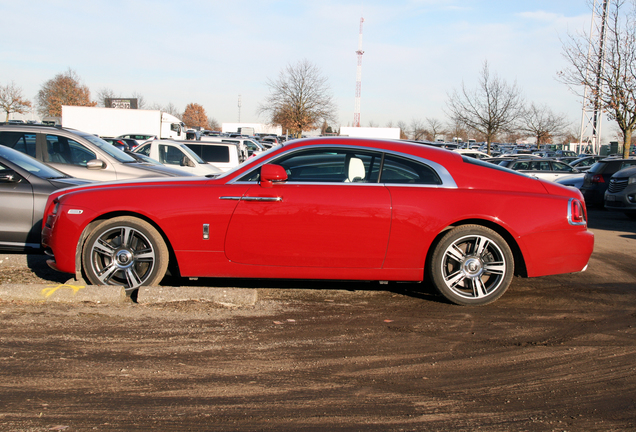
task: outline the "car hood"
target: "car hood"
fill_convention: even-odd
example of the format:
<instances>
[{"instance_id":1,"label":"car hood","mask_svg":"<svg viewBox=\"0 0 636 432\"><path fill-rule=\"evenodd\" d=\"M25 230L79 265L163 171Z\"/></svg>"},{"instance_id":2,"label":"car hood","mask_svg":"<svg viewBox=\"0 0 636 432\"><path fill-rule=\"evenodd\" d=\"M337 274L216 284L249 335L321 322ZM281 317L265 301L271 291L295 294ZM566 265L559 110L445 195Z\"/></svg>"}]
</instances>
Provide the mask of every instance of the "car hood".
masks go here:
<instances>
[{"instance_id":1,"label":"car hood","mask_svg":"<svg viewBox=\"0 0 636 432\"><path fill-rule=\"evenodd\" d=\"M81 179L70 177L60 178L46 179L57 188L65 188L93 183L95 182L91 180Z\"/></svg>"},{"instance_id":2,"label":"car hood","mask_svg":"<svg viewBox=\"0 0 636 432\"><path fill-rule=\"evenodd\" d=\"M178 185L190 182L202 182L214 180L212 179L204 177L190 176L179 178L167 178L163 177L141 178L102 182L93 182L88 184L84 184L51 193L51 199L54 199L62 195L80 193L97 189L108 188L120 188L146 186ZM77 180L81 179L73 179Z\"/></svg>"}]
</instances>

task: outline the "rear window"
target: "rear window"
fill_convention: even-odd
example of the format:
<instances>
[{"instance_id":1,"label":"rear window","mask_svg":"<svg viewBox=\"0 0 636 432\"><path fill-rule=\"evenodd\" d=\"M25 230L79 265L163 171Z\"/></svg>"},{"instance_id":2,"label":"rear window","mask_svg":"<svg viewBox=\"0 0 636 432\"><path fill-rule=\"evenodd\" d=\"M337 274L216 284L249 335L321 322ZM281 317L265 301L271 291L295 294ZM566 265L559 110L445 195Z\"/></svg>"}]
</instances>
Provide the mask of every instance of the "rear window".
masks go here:
<instances>
[{"instance_id":1,"label":"rear window","mask_svg":"<svg viewBox=\"0 0 636 432\"><path fill-rule=\"evenodd\" d=\"M14 132L0 132L0 144L14 149L32 157L36 157L36 133Z\"/></svg>"},{"instance_id":2,"label":"rear window","mask_svg":"<svg viewBox=\"0 0 636 432\"><path fill-rule=\"evenodd\" d=\"M230 147L228 146L202 145L204 144L192 144L188 143L187 146L196 154L202 159L207 162L216 163L230 163Z\"/></svg>"}]
</instances>

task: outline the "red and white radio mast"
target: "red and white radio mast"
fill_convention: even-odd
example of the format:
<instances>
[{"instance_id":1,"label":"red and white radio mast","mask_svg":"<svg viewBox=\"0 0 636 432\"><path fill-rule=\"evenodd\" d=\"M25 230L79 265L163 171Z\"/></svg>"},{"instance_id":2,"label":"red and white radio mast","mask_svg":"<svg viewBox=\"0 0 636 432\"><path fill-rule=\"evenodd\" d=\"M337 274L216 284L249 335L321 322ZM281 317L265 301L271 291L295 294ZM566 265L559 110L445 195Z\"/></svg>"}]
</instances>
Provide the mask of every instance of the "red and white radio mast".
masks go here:
<instances>
[{"instance_id":1,"label":"red and white radio mast","mask_svg":"<svg viewBox=\"0 0 636 432\"><path fill-rule=\"evenodd\" d=\"M356 51L358 60L357 63L356 89L355 98L354 118L353 125L355 127L360 127L360 107L361 85L361 77L362 55L365 53L362 50L362 44L363 24L365 18L361 17L360 24L359 37L358 50Z\"/></svg>"}]
</instances>

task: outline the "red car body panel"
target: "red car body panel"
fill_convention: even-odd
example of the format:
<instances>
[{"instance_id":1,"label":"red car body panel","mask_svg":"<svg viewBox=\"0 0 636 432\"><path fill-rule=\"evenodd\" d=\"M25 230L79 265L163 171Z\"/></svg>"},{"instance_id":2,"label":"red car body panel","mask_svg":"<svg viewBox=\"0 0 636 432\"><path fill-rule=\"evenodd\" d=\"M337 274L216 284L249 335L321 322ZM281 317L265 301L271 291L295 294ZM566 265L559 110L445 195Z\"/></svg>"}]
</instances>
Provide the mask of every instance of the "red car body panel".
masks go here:
<instances>
[{"instance_id":1,"label":"red car body panel","mask_svg":"<svg viewBox=\"0 0 636 432\"><path fill-rule=\"evenodd\" d=\"M176 258L180 274L187 277L224 277L376 280L421 280L427 256L435 239L447 228L456 224L475 223L495 228L508 239L512 249L520 252L528 277L580 271L585 268L593 249L593 235L584 224L574 225L568 221L568 205L571 200L584 201L579 191L503 170L466 162L458 153L409 143L337 138L297 141L248 161L236 170L218 179L194 178L119 182L91 185L51 194L44 217L43 245L55 254L51 266L66 273L77 273L83 233L90 223L113 215L134 215L151 222L163 235ZM457 187L425 187L375 183L339 183L305 184L294 182L264 184L236 181L256 167L301 146L355 146L410 155L430 161L446 168ZM203 238L202 228L205 223L210 227L208 240ZM255 196L278 201L251 201Z\"/></svg>"}]
</instances>

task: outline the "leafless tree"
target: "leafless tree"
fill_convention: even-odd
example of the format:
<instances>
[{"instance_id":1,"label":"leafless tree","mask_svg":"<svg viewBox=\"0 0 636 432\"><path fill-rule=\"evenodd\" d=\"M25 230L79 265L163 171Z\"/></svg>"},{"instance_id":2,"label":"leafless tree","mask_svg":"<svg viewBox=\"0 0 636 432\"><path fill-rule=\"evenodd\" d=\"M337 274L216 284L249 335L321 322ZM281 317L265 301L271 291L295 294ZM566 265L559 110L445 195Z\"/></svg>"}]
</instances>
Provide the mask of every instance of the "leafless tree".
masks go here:
<instances>
[{"instance_id":1,"label":"leafless tree","mask_svg":"<svg viewBox=\"0 0 636 432\"><path fill-rule=\"evenodd\" d=\"M318 128L323 121L335 121L336 109L332 94L326 78L315 65L306 60L302 60L294 65L290 64L280 72L276 80L268 79L267 84L271 92L264 103L259 106L258 112L267 116L272 124L279 124L285 129L291 130L296 136L301 137L303 130L310 130Z\"/></svg>"},{"instance_id":2,"label":"leafless tree","mask_svg":"<svg viewBox=\"0 0 636 432\"><path fill-rule=\"evenodd\" d=\"M468 138L468 134L464 125L458 121L452 121L447 124L447 130L448 134L452 136L452 140L465 142Z\"/></svg>"},{"instance_id":3,"label":"leafless tree","mask_svg":"<svg viewBox=\"0 0 636 432\"><path fill-rule=\"evenodd\" d=\"M498 133L511 127L522 115L524 102L516 83L510 85L496 75L491 75L488 66L485 61L479 77L478 86L473 90L467 89L463 82L460 91L455 90L450 94L447 103L448 116L454 121L459 122L471 129L484 135L487 143L487 151L490 155L490 146Z\"/></svg>"},{"instance_id":4,"label":"leafless tree","mask_svg":"<svg viewBox=\"0 0 636 432\"><path fill-rule=\"evenodd\" d=\"M31 107L31 102L23 98L22 94L22 90L19 86L18 88L13 81L5 86L0 86L0 107L6 114L5 121L8 121L9 115L11 113L16 113L25 114Z\"/></svg>"},{"instance_id":5,"label":"leafless tree","mask_svg":"<svg viewBox=\"0 0 636 432\"><path fill-rule=\"evenodd\" d=\"M207 126L209 130L213 130L216 131L221 130L221 127L218 122L215 118L209 117L208 120L208 126Z\"/></svg>"},{"instance_id":6,"label":"leafless tree","mask_svg":"<svg viewBox=\"0 0 636 432\"><path fill-rule=\"evenodd\" d=\"M629 157L629 145L633 131L636 130L636 3L632 1L614 0L610 4L606 28L605 44L589 44L590 36L583 33L570 35L563 45L563 53L570 66L559 73L559 79L582 98L586 86L591 90L591 99L598 95L599 107L607 111L608 116L616 122L623 135L623 157ZM604 2L600 2L599 9Z\"/></svg>"},{"instance_id":7,"label":"leafless tree","mask_svg":"<svg viewBox=\"0 0 636 432\"><path fill-rule=\"evenodd\" d=\"M421 120L417 119L412 119L410 127L411 133L411 138L414 140L422 140L426 139L427 131L424 124Z\"/></svg>"},{"instance_id":8,"label":"leafless tree","mask_svg":"<svg viewBox=\"0 0 636 432\"><path fill-rule=\"evenodd\" d=\"M547 105L539 106L532 103L525 111L520 121L519 130L528 134L536 139L537 147L543 144L551 143L554 137L561 136L565 134L569 124L564 114L555 114Z\"/></svg>"},{"instance_id":9,"label":"leafless tree","mask_svg":"<svg viewBox=\"0 0 636 432\"><path fill-rule=\"evenodd\" d=\"M400 127L400 139L408 139L408 135L407 130L408 132L408 127L406 123L403 121L398 121L397 126L399 129Z\"/></svg>"},{"instance_id":10,"label":"leafless tree","mask_svg":"<svg viewBox=\"0 0 636 432\"><path fill-rule=\"evenodd\" d=\"M110 107L107 103L107 99L111 99L117 97L114 92L111 88L108 88L104 87L106 88L101 88L97 93L97 101L100 107Z\"/></svg>"},{"instance_id":11,"label":"leafless tree","mask_svg":"<svg viewBox=\"0 0 636 432\"><path fill-rule=\"evenodd\" d=\"M437 139L437 136L444 133L444 128L442 122L435 118L426 117L427 130L431 137L431 140L434 141Z\"/></svg>"}]
</instances>

